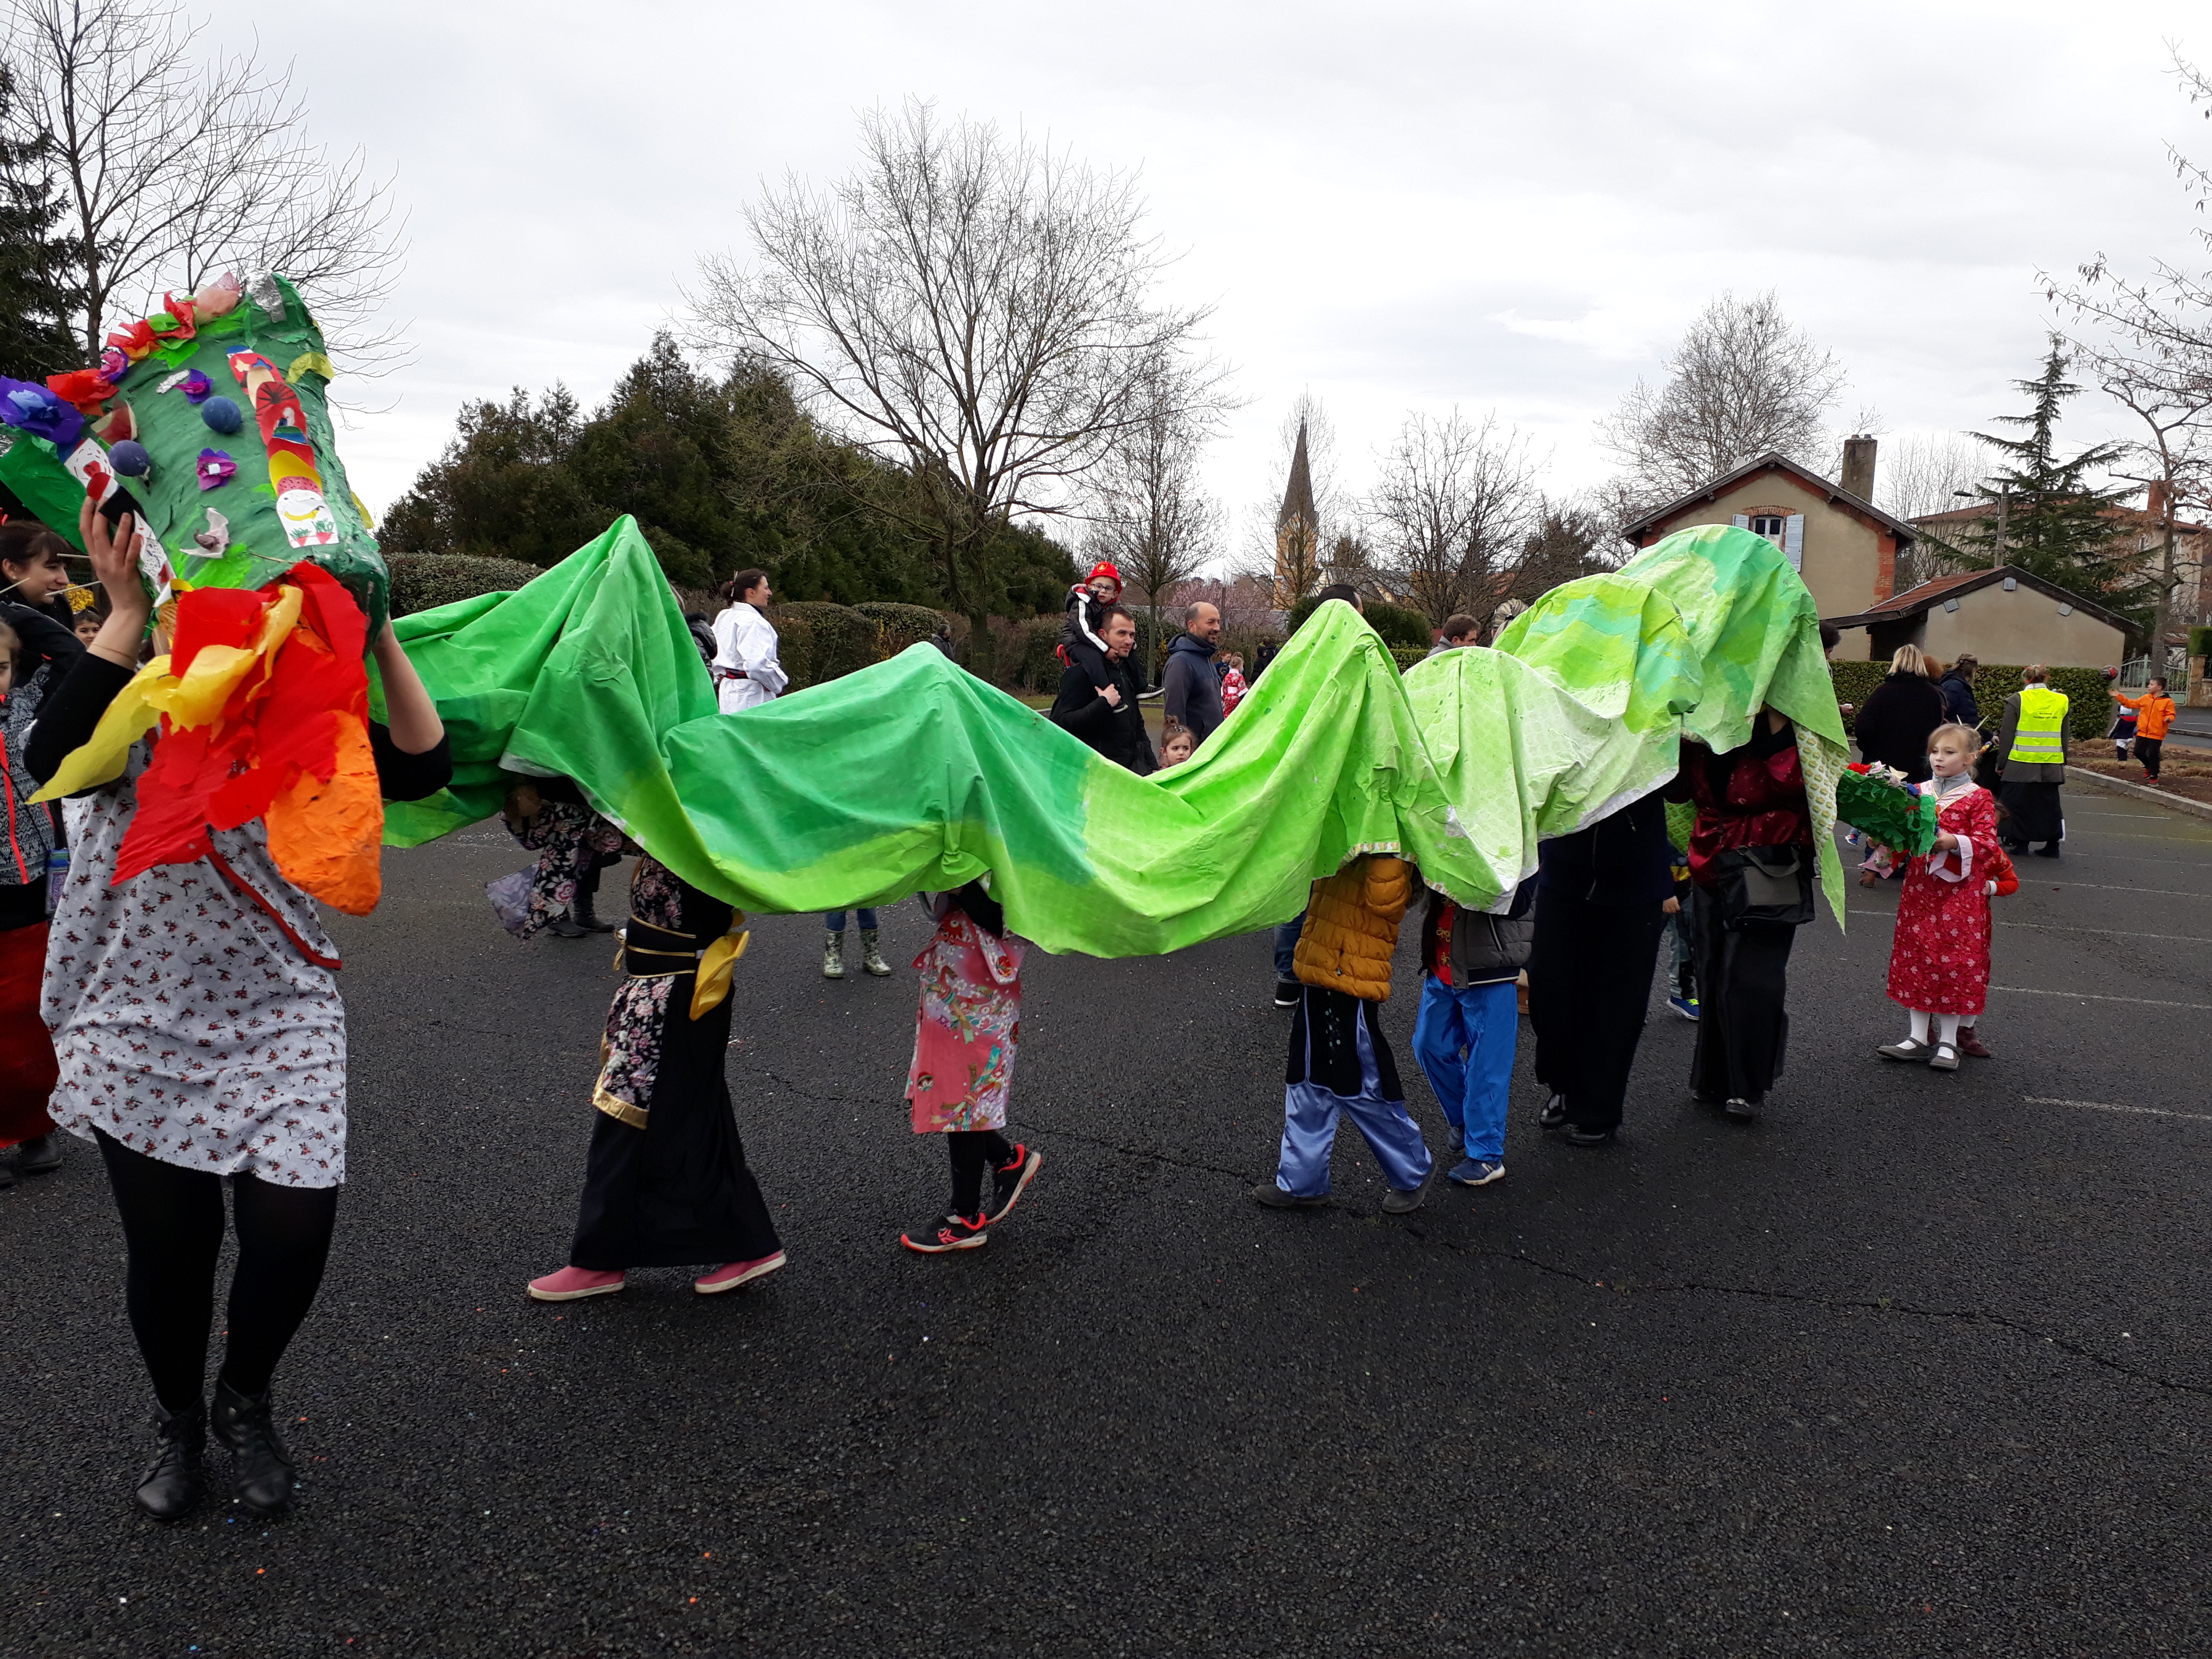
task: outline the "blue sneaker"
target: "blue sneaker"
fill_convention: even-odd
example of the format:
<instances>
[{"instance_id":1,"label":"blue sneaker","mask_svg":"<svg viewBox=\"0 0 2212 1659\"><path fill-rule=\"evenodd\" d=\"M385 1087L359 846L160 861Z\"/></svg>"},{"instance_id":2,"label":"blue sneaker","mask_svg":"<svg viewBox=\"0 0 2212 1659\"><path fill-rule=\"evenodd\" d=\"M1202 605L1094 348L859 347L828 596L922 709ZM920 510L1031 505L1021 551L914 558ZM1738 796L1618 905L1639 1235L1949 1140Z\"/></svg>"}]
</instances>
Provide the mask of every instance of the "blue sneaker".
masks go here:
<instances>
[{"instance_id":1,"label":"blue sneaker","mask_svg":"<svg viewBox=\"0 0 2212 1659\"><path fill-rule=\"evenodd\" d=\"M1671 994L1668 1000L1668 1006L1683 1019L1694 1023L1699 1021L1700 1014L1698 1000Z\"/></svg>"},{"instance_id":2,"label":"blue sneaker","mask_svg":"<svg viewBox=\"0 0 2212 1659\"><path fill-rule=\"evenodd\" d=\"M1468 1157L1449 1172L1448 1179L1454 1183L1468 1187L1477 1187L1492 1182L1505 1176L1505 1166L1502 1158L1491 1159Z\"/></svg>"}]
</instances>

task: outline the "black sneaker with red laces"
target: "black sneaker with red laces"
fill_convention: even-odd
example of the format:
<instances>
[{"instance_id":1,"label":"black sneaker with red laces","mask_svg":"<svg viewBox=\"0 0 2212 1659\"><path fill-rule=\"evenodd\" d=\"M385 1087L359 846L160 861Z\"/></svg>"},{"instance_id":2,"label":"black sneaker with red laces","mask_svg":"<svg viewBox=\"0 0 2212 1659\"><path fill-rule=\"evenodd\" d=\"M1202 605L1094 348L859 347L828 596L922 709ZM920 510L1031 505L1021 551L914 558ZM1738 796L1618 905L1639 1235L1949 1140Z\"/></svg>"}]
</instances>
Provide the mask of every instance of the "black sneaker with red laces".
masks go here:
<instances>
[{"instance_id":1,"label":"black sneaker with red laces","mask_svg":"<svg viewBox=\"0 0 2212 1659\"><path fill-rule=\"evenodd\" d=\"M993 1224L1004 1219L1015 1206L1039 1170L1042 1161L1041 1153L1027 1148L1024 1144L1017 1143L1008 1161L993 1170L994 1193L987 1220Z\"/></svg>"},{"instance_id":2,"label":"black sneaker with red laces","mask_svg":"<svg viewBox=\"0 0 2212 1659\"><path fill-rule=\"evenodd\" d=\"M981 1213L967 1219L941 1213L902 1234L900 1241L906 1249L922 1253L942 1253L977 1248L988 1243L988 1222Z\"/></svg>"}]
</instances>

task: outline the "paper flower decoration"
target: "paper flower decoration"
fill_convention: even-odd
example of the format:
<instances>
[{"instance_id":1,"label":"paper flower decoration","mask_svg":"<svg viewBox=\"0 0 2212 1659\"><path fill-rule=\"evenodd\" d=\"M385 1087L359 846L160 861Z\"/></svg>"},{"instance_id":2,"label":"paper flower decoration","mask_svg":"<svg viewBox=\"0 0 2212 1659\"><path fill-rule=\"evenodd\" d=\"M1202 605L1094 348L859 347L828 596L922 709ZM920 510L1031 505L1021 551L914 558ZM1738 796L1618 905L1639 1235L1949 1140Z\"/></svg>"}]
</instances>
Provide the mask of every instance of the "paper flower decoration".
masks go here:
<instances>
[{"instance_id":1,"label":"paper flower decoration","mask_svg":"<svg viewBox=\"0 0 2212 1659\"><path fill-rule=\"evenodd\" d=\"M75 406L80 412L88 416L97 416L106 399L112 395L113 386L95 369L80 369L48 377L46 386L58 398Z\"/></svg>"},{"instance_id":2,"label":"paper flower decoration","mask_svg":"<svg viewBox=\"0 0 2212 1659\"><path fill-rule=\"evenodd\" d=\"M204 491L217 488L228 483L237 471L235 461L225 453L213 449L203 449L198 459L197 471L199 487Z\"/></svg>"},{"instance_id":3,"label":"paper flower decoration","mask_svg":"<svg viewBox=\"0 0 2212 1659\"><path fill-rule=\"evenodd\" d=\"M140 319L107 336L106 343L121 350L129 360L135 362L149 355L158 343L158 337L147 321Z\"/></svg>"},{"instance_id":4,"label":"paper flower decoration","mask_svg":"<svg viewBox=\"0 0 2212 1659\"><path fill-rule=\"evenodd\" d=\"M225 315L235 309L242 295L242 285L235 274L227 273L214 283L200 289L194 295L192 302L200 319L210 319Z\"/></svg>"},{"instance_id":5,"label":"paper flower decoration","mask_svg":"<svg viewBox=\"0 0 2212 1659\"><path fill-rule=\"evenodd\" d=\"M204 372L194 368L185 375L179 386L189 402L196 405L203 404L213 392L213 384Z\"/></svg>"},{"instance_id":6,"label":"paper flower decoration","mask_svg":"<svg viewBox=\"0 0 2212 1659\"><path fill-rule=\"evenodd\" d=\"M64 454L74 449L81 439L84 425L83 416L43 386L0 376L0 419L15 428L46 439Z\"/></svg>"},{"instance_id":7,"label":"paper flower decoration","mask_svg":"<svg viewBox=\"0 0 2212 1659\"><path fill-rule=\"evenodd\" d=\"M203 420L214 431L227 434L236 433L241 429L243 422L241 413L234 401L226 397L210 396L201 401L200 410Z\"/></svg>"},{"instance_id":8,"label":"paper flower decoration","mask_svg":"<svg viewBox=\"0 0 2212 1659\"><path fill-rule=\"evenodd\" d=\"M112 384L119 381L129 368L130 362L124 353L116 348L111 346L103 349L100 359L100 376Z\"/></svg>"}]
</instances>

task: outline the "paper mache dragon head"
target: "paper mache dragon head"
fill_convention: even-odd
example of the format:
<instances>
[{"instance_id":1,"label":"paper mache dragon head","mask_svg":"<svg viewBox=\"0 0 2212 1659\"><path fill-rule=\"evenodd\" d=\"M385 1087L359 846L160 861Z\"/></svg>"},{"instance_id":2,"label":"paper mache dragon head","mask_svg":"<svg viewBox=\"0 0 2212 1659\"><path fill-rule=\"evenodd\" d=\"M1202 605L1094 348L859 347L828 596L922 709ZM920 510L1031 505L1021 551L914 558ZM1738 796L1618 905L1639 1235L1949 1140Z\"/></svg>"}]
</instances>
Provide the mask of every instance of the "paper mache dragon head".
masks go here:
<instances>
[{"instance_id":1,"label":"paper mache dragon head","mask_svg":"<svg viewBox=\"0 0 2212 1659\"><path fill-rule=\"evenodd\" d=\"M272 273L245 284L228 274L188 295L165 295L163 310L109 333L100 364L33 383L0 378L0 420L14 429L0 478L48 525L74 542L79 503L91 492L110 518L129 509L148 533L142 566L158 603L190 588L260 588L304 560L334 575L364 611L372 639L388 613L388 577L367 514L351 491L335 444L325 390L335 372L314 321L290 282Z\"/></svg>"}]
</instances>

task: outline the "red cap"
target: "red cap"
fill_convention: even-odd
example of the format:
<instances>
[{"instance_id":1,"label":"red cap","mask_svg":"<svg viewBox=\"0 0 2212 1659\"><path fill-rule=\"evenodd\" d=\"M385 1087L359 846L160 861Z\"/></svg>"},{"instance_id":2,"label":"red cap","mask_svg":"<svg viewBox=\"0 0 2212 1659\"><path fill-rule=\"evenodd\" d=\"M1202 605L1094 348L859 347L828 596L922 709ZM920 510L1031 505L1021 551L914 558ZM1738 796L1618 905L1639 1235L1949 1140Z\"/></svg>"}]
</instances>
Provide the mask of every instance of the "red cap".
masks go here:
<instances>
[{"instance_id":1,"label":"red cap","mask_svg":"<svg viewBox=\"0 0 2212 1659\"><path fill-rule=\"evenodd\" d=\"M1103 577L1111 580L1117 588L1125 585L1115 564L1107 561L1101 561L1093 566L1085 580L1086 584Z\"/></svg>"}]
</instances>

